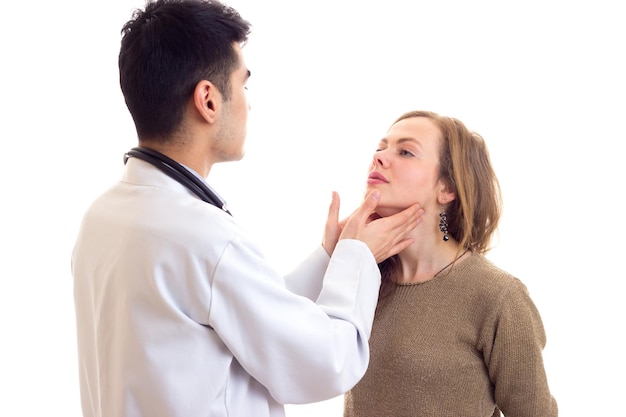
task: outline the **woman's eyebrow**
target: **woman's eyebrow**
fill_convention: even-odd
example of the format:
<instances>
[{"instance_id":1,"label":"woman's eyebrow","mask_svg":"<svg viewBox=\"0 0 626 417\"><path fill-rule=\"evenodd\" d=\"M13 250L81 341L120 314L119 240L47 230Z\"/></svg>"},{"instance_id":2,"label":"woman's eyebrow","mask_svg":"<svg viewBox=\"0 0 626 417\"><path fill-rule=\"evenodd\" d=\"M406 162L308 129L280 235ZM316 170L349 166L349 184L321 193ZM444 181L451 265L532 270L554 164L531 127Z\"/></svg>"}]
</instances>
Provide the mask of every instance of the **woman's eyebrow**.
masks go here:
<instances>
[{"instance_id":1,"label":"woman's eyebrow","mask_svg":"<svg viewBox=\"0 0 626 417\"><path fill-rule=\"evenodd\" d=\"M396 142L401 143L410 142L418 145L421 146L421 143L416 139L412 137L404 137L406 138L401 138Z\"/></svg>"},{"instance_id":2,"label":"woman's eyebrow","mask_svg":"<svg viewBox=\"0 0 626 417\"><path fill-rule=\"evenodd\" d=\"M399 144L407 143L408 142L414 144L420 148L422 148L422 144L421 143L418 139L411 137L403 137L398 139L397 139L396 143ZM380 142L382 144L388 145L389 140L387 138L383 138Z\"/></svg>"}]
</instances>

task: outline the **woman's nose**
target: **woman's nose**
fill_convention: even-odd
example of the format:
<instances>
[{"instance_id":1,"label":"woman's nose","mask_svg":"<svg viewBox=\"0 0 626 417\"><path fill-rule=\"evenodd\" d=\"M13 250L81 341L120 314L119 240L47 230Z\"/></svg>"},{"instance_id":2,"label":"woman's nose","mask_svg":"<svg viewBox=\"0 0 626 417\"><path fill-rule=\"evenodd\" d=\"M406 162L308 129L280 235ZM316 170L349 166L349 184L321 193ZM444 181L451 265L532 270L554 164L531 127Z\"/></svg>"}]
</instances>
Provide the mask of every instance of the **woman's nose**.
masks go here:
<instances>
[{"instance_id":1,"label":"woman's nose","mask_svg":"<svg viewBox=\"0 0 626 417\"><path fill-rule=\"evenodd\" d=\"M385 151L377 151L373 156L373 166L376 167L384 167L386 163L386 160L383 153Z\"/></svg>"}]
</instances>

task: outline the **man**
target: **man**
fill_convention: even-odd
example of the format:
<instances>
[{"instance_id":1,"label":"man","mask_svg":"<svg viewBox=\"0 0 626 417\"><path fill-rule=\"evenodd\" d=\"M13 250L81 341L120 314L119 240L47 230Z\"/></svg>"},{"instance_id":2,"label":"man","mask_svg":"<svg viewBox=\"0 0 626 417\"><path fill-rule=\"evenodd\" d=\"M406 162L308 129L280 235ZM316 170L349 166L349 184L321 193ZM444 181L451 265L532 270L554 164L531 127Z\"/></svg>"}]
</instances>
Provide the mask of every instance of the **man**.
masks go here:
<instances>
[{"instance_id":1,"label":"man","mask_svg":"<svg viewBox=\"0 0 626 417\"><path fill-rule=\"evenodd\" d=\"M351 388L364 375L368 362L368 342L380 281L377 263L413 243L405 235L418 224L421 212L415 206L391 218L369 221L378 196L372 194L346 222L338 223L339 202L335 195L330 207L323 244L289 278L290 286L269 264L224 207L219 196L204 182L213 164L242 159L248 108L244 86L250 74L240 50L249 33L249 24L233 9L212 0L158 0L137 11L124 27L119 60L121 89L136 126L139 147L128 152L123 179L94 202L83 219L72 257L74 283L82 409L85 416L127 417L230 416L260 417L285 415L283 404L314 402L334 397Z\"/></svg>"}]
</instances>

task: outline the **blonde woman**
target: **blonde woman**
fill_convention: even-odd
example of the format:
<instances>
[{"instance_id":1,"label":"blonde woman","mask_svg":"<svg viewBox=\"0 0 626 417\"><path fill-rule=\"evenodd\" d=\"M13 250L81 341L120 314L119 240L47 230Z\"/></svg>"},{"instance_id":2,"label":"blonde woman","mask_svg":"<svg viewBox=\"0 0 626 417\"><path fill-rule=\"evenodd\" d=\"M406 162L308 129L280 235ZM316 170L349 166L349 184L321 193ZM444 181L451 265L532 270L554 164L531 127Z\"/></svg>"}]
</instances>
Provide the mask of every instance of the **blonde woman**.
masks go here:
<instances>
[{"instance_id":1,"label":"blonde woman","mask_svg":"<svg viewBox=\"0 0 626 417\"><path fill-rule=\"evenodd\" d=\"M375 211L377 216L388 217L418 202L425 210L421 223L409 236L416 240L414 244L380 264L382 283L370 341L371 357L365 376L345 397L345 417L416 416L441 416L488 417L502 415L520 417L552 417L558 414L556 402L550 392L542 357L546 337L540 316L525 286L520 280L494 265L484 257L500 218L501 205L499 187L485 143L480 135L470 131L458 120L425 111L413 111L403 115L394 122L375 152L367 183L367 191L380 190L380 201Z\"/></svg>"}]
</instances>

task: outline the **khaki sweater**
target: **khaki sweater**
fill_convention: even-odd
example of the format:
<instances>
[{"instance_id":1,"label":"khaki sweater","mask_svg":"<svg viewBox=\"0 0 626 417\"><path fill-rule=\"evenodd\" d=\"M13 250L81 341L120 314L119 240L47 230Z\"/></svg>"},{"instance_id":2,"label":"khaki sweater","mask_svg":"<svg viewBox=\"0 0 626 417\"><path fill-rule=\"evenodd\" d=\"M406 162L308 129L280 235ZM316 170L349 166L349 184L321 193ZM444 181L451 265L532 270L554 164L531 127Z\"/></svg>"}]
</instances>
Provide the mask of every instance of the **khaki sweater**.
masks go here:
<instances>
[{"instance_id":1,"label":"khaki sweater","mask_svg":"<svg viewBox=\"0 0 626 417\"><path fill-rule=\"evenodd\" d=\"M371 355L369 367L364 377L345 397L344 417L488 417L500 415L497 408L507 417L553 417L558 415L556 400L550 394L542 357L546 338L541 318L523 283L490 263L484 256L474 254L429 281L418 284L394 284L390 294L379 300L370 341Z\"/></svg>"}]
</instances>

